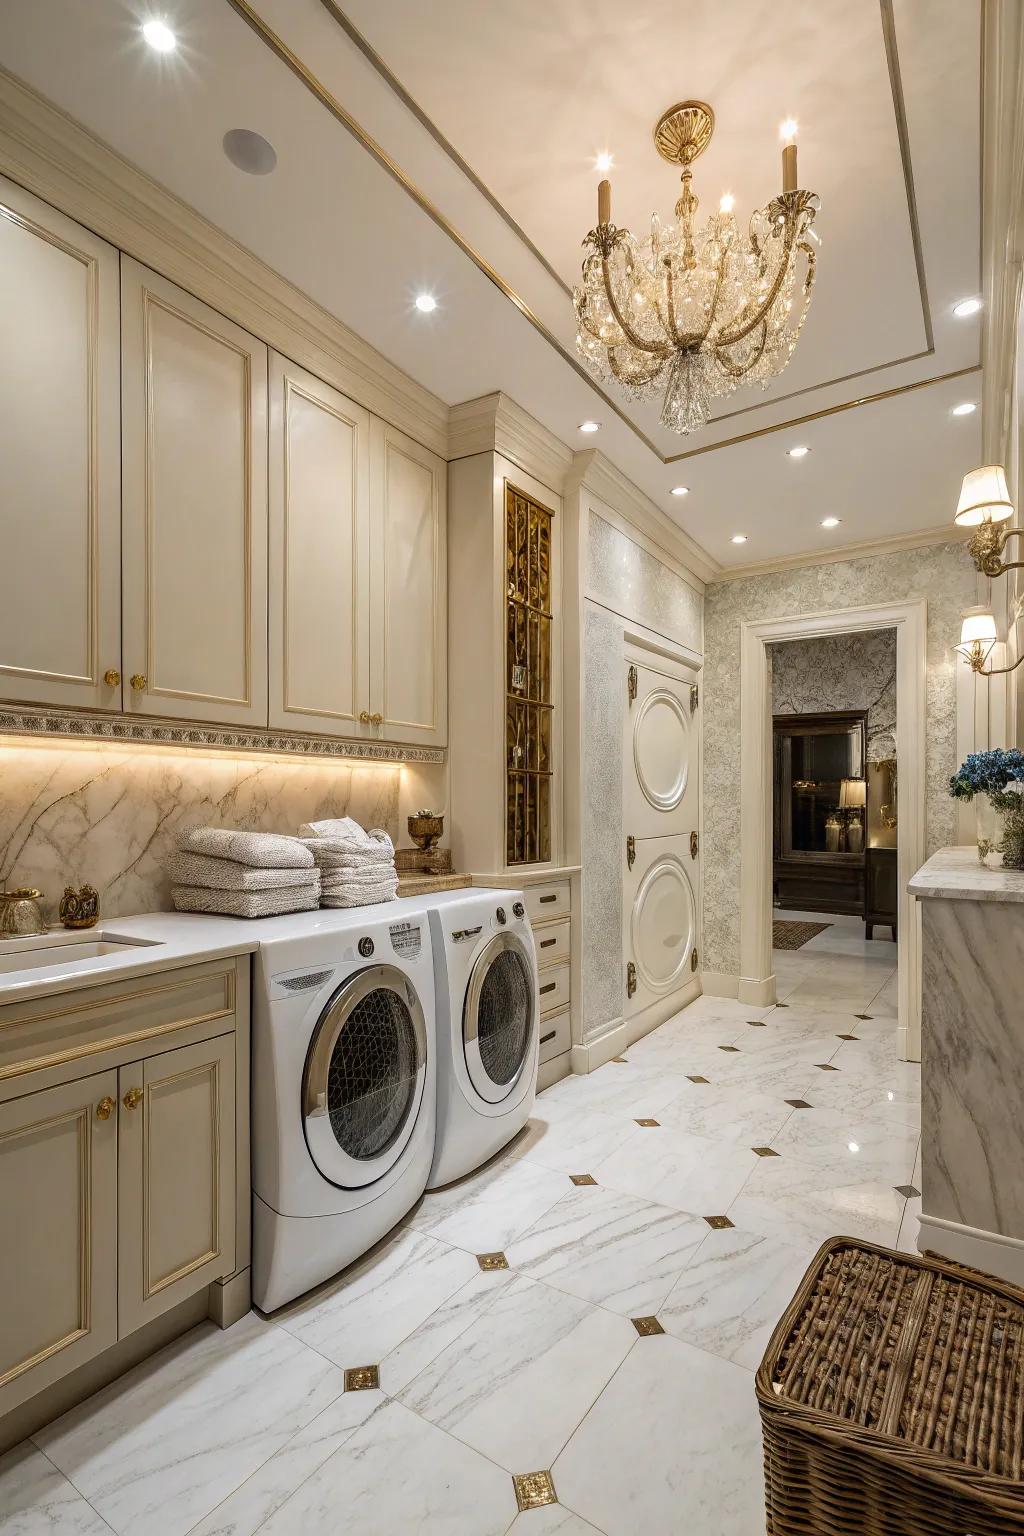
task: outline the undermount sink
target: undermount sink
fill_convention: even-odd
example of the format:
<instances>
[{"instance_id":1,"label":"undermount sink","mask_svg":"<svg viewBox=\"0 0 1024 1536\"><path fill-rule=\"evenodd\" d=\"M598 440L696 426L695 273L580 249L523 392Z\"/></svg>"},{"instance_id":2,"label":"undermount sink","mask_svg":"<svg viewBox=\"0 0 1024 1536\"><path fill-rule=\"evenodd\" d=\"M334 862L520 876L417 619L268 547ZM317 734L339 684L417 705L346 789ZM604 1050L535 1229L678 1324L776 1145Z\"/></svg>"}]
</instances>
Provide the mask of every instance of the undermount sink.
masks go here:
<instances>
[{"instance_id":1,"label":"undermount sink","mask_svg":"<svg viewBox=\"0 0 1024 1536\"><path fill-rule=\"evenodd\" d=\"M48 968L61 969L105 956L126 952L139 947L148 947L155 941L108 938L92 932L78 934L63 932L40 935L36 937L3 942L0 946L0 975L23 971Z\"/></svg>"}]
</instances>

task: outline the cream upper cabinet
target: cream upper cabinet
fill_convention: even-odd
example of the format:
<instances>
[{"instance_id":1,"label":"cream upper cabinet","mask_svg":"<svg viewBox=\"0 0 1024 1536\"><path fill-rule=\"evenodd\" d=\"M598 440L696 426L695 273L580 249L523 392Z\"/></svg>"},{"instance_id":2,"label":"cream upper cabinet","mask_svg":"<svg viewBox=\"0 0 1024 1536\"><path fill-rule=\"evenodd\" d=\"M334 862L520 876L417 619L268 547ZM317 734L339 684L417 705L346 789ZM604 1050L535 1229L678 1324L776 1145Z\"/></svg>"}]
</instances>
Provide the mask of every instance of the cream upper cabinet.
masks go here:
<instances>
[{"instance_id":1,"label":"cream upper cabinet","mask_svg":"<svg viewBox=\"0 0 1024 1536\"><path fill-rule=\"evenodd\" d=\"M0 698L59 706L120 709L119 308L117 252L105 242L0 177L0 491L4 552L0 565Z\"/></svg>"},{"instance_id":2,"label":"cream upper cabinet","mask_svg":"<svg viewBox=\"0 0 1024 1536\"><path fill-rule=\"evenodd\" d=\"M370 715L380 739L434 746L446 744L447 732L446 464L432 453L375 417L372 422L370 557Z\"/></svg>"},{"instance_id":3,"label":"cream upper cabinet","mask_svg":"<svg viewBox=\"0 0 1024 1536\"><path fill-rule=\"evenodd\" d=\"M267 349L262 343L173 284L126 258L122 258L123 567L125 707L131 712L244 725L267 724Z\"/></svg>"},{"instance_id":4,"label":"cream upper cabinet","mask_svg":"<svg viewBox=\"0 0 1024 1536\"><path fill-rule=\"evenodd\" d=\"M369 734L369 657L368 634L370 418L367 411L288 360L272 352L270 359L270 575L269 579L270 725L279 729L348 736Z\"/></svg>"}]
</instances>

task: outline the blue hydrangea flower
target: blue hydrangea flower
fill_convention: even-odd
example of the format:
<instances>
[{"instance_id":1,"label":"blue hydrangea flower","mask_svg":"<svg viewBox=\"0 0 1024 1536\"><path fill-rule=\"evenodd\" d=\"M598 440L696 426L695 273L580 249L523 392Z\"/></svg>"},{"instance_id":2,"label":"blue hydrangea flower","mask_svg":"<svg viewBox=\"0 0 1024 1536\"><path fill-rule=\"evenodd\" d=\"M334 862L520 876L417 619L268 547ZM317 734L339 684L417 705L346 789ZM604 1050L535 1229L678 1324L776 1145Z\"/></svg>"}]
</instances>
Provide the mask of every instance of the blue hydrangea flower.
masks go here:
<instances>
[{"instance_id":1,"label":"blue hydrangea flower","mask_svg":"<svg viewBox=\"0 0 1024 1536\"><path fill-rule=\"evenodd\" d=\"M956 799L972 800L977 793L999 795L1008 785L1024 782L1024 752L1017 748L997 749L970 754L949 781L949 794Z\"/></svg>"}]
</instances>

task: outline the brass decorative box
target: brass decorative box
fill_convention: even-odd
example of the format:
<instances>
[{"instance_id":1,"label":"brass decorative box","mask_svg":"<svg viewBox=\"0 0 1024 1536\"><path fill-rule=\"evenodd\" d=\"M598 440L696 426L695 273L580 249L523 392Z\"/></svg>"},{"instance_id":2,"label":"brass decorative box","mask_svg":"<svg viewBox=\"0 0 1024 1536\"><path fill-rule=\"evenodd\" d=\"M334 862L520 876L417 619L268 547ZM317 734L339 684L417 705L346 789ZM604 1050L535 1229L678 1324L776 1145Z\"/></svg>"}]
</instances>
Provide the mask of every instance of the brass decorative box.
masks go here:
<instances>
[{"instance_id":1,"label":"brass decorative box","mask_svg":"<svg viewBox=\"0 0 1024 1536\"><path fill-rule=\"evenodd\" d=\"M448 875L452 873L452 854L450 848L432 847L427 849L417 848L400 848L395 851L396 868L400 876L410 874Z\"/></svg>"},{"instance_id":2,"label":"brass decorative box","mask_svg":"<svg viewBox=\"0 0 1024 1536\"><path fill-rule=\"evenodd\" d=\"M77 889L70 886L66 887L59 905L59 915L62 925L69 929L86 929L95 925L99 917L99 899L97 891L90 885L86 884Z\"/></svg>"},{"instance_id":3,"label":"brass decorative box","mask_svg":"<svg viewBox=\"0 0 1024 1536\"><path fill-rule=\"evenodd\" d=\"M439 841L444 829L444 820L443 815L427 810L421 810L409 816L407 825L411 839L420 849L429 850Z\"/></svg>"}]
</instances>

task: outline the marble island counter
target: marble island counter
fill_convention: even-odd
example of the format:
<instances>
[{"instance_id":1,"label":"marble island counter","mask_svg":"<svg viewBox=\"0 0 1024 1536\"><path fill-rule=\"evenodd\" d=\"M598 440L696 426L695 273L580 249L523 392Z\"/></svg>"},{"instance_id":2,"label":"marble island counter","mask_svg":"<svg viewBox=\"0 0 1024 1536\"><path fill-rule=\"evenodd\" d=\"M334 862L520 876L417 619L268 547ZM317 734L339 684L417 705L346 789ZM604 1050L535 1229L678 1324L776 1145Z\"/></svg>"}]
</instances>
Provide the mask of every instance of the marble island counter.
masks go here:
<instances>
[{"instance_id":1,"label":"marble island counter","mask_svg":"<svg viewBox=\"0 0 1024 1536\"><path fill-rule=\"evenodd\" d=\"M1024 872L983 866L973 846L942 849L910 880L909 889L920 901L922 924L922 1206L919 1246L1024 1284L1024 940Z\"/></svg>"}]
</instances>

